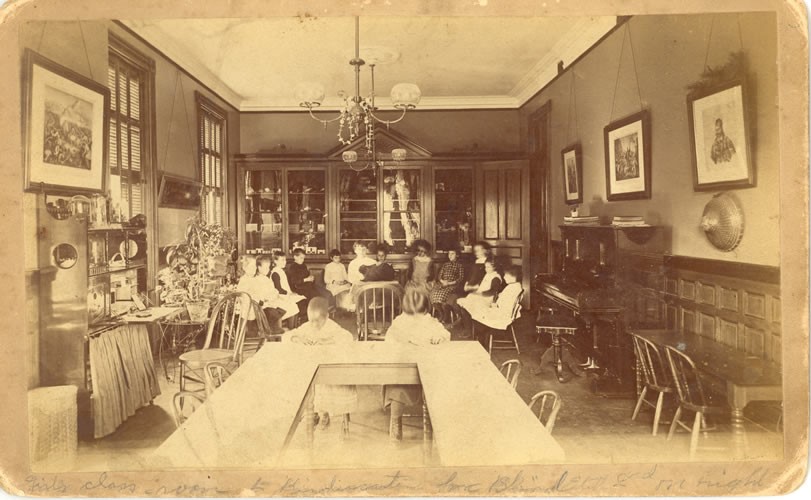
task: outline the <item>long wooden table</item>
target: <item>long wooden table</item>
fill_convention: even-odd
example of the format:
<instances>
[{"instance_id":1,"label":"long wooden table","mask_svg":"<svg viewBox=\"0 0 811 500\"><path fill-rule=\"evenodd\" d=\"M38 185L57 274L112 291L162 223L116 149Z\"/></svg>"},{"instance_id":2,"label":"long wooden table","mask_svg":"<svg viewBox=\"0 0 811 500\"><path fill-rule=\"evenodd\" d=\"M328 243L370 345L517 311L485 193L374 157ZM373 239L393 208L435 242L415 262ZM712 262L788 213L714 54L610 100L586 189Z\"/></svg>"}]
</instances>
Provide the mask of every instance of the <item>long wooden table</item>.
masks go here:
<instances>
[{"instance_id":1,"label":"long wooden table","mask_svg":"<svg viewBox=\"0 0 811 500\"><path fill-rule=\"evenodd\" d=\"M564 462L564 452L502 376L478 342L454 342L423 348L371 342L357 342L343 346L314 347L282 343L269 343L247 361L176 431L153 453L154 465L164 467L284 467L285 445L301 413L311 411L305 402L313 383L343 383L377 385L421 383L433 430L433 449L441 466L494 466Z\"/></svg>"},{"instance_id":2,"label":"long wooden table","mask_svg":"<svg viewBox=\"0 0 811 500\"><path fill-rule=\"evenodd\" d=\"M694 362L699 370L710 376L712 382L721 382L731 408L731 424L734 437L736 455L742 456L745 446L745 438L743 418L743 410L751 401L778 401L783 399L782 388L782 370L777 364L749 354L708 338L695 334L669 330L635 330L634 333L661 346L671 346L688 355Z\"/></svg>"}]
</instances>

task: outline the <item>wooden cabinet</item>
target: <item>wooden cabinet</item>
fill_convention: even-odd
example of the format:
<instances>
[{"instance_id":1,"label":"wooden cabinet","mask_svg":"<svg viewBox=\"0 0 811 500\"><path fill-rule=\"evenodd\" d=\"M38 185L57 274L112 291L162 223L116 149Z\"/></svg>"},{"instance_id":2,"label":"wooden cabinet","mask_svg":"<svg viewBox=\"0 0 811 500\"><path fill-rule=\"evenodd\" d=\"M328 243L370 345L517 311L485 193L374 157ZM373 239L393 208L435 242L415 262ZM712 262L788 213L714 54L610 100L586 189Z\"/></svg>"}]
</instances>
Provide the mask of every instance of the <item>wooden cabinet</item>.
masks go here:
<instances>
[{"instance_id":1,"label":"wooden cabinet","mask_svg":"<svg viewBox=\"0 0 811 500\"><path fill-rule=\"evenodd\" d=\"M238 201L244 204L237 214L240 253L268 253L276 249L288 252L298 244L314 255L307 261L317 267L326 262L330 250L339 249L346 259L352 258L352 245L356 240L369 244L385 242L390 248L390 262L397 269L406 269L410 257L409 248L415 239L427 239L440 254L450 248L460 247L471 253L474 242L482 238L494 246L497 257L503 261L523 268L525 289L529 287L529 163L512 154L473 154L461 153L435 155L393 132L381 130L377 132L378 151L389 151L395 147L408 149L408 160L395 162L385 154L379 154L378 164L363 169L361 163L349 165L340 160L343 151L358 150L362 159L363 143L355 143L322 156L255 154L236 156L239 184ZM301 246L301 235L312 235L308 242Z\"/></svg>"}]
</instances>

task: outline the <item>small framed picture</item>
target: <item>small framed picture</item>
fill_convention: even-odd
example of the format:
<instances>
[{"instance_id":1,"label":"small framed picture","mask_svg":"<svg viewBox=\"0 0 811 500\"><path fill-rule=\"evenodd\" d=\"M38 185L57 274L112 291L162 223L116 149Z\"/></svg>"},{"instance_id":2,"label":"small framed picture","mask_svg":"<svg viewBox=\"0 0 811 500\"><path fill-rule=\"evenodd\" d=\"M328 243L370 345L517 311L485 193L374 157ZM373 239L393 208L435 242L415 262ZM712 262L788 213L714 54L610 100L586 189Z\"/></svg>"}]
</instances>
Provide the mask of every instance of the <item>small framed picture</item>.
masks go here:
<instances>
[{"instance_id":1,"label":"small framed picture","mask_svg":"<svg viewBox=\"0 0 811 500\"><path fill-rule=\"evenodd\" d=\"M581 145L577 143L562 150L562 160L564 187L564 199L567 204L579 204L583 202L582 181L582 168Z\"/></svg>"},{"instance_id":2,"label":"small framed picture","mask_svg":"<svg viewBox=\"0 0 811 500\"><path fill-rule=\"evenodd\" d=\"M746 95L744 85L739 80L709 89L692 93L687 98L688 114L694 178L694 191L700 191L750 187L755 186L755 177L752 161L746 106Z\"/></svg>"},{"instance_id":3,"label":"small framed picture","mask_svg":"<svg viewBox=\"0 0 811 500\"><path fill-rule=\"evenodd\" d=\"M651 195L651 154L650 131L650 116L647 109L611 123L604 128L604 140L606 171L606 195L608 201L636 199L649 199Z\"/></svg>"}]
</instances>

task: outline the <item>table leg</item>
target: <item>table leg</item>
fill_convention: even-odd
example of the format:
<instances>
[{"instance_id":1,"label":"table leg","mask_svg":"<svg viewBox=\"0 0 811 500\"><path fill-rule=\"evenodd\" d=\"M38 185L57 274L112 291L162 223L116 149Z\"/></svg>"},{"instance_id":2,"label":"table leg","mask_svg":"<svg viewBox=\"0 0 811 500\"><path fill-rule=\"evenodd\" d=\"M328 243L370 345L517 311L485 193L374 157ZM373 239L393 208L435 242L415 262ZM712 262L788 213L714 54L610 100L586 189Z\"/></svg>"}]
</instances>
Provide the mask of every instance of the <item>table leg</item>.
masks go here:
<instances>
[{"instance_id":1,"label":"table leg","mask_svg":"<svg viewBox=\"0 0 811 500\"><path fill-rule=\"evenodd\" d=\"M314 442L314 432L315 424L314 417L315 413L314 406L314 397L312 393L312 389L309 389L304 404L304 410L303 417L305 428L307 445L311 450Z\"/></svg>"},{"instance_id":2,"label":"table leg","mask_svg":"<svg viewBox=\"0 0 811 500\"><path fill-rule=\"evenodd\" d=\"M431 464L432 449L433 443L433 431L427 404L423 393L422 413L423 419L423 463L427 465Z\"/></svg>"},{"instance_id":3,"label":"table leg","mask_svg":"<svg viewBox=\"0 0 811 500\"><path fill-rule=\"evenodd\" d=\"M736 459L744 459L746 451L746 438L744 426L743 408L733 406L731 412L731 421L734 455Z\"/></svg>"}]
</instances>

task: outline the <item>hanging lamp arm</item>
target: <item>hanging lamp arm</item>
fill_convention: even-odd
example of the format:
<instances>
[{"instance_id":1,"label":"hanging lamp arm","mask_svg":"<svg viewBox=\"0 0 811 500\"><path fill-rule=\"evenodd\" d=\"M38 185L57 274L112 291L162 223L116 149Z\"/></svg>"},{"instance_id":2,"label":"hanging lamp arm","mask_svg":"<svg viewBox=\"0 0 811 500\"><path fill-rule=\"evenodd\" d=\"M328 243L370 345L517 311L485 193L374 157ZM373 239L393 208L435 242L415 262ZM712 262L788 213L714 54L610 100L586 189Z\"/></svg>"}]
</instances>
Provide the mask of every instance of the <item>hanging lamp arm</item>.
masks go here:
<instances>
[{"instance_id":1,"label":"hanging lamp arm","mask_svg":"<svg viewBox=\"0 0 811 500\"><path fill-rule=\"evenodd\" d=\"M407 108L403 106L401 115L397 119L391 120L384 120L378 117L370 110L369 113L377 122L387 125L387 126L391 124L397 123L404 119L407 109Z\"/></svg>"}]
</instances>

